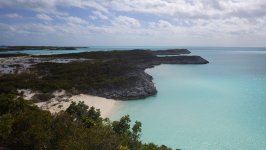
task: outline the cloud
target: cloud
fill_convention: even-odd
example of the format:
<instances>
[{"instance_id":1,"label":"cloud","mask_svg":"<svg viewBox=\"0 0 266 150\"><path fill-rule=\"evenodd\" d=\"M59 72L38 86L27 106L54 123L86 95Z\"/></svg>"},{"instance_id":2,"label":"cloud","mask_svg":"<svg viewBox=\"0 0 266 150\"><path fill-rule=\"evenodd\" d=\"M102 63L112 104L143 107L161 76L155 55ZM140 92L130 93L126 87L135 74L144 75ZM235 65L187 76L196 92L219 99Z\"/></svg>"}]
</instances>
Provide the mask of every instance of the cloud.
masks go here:
<instances>
[{"instance_id":1,"label":"cloud","mask_svg":"<svg viewBox=\"0 0 266 150\"><path fill-rule=\"evenodd\" d=\"M22 18L22 16L16 13L11 13L4 15L9 18Z\"/></svg>"},{"instance_id":2,"label":"cloud","mask_svg":"<svg viewBox=\"0 0 266 150\"><path fill-rule=\"evenodd\" d=\"M171 28L174 26L172 24L164 20L159 20L158 23L158 27L161 28Z\"/></svg>"},{"instance_id":3,"label":"cloud","mask_svg":"<svg viewBox=\"0 0 266 150\"><path fill-rule=\"evenodd\" d=\"M54 19L49 16L45 14L38 14L35 16L39 19L46 21L52 21Z\"/></svg>"},{"instance_id":4,"label":"cloud","mask_svg":"<svg viewBox=\"0 0 266 150\"><path fill-rule=\"evenodd\" d=\"M224 1L214 0L193 0L195 1L187 0L144 0L146 1L140 0L134 0L130 1L122 0L111 0L109 9L112 9L117 11L132 12L146 13L154 15L162 16L169 16L173 17L173 16L181 18L215 18L220 17L218 18L231 17L236 17L242 14L241 18L242 17L255 17L259 15L264 17L266 14L265 7L266 3L265 0L252 0L242 1L228 0Z\"/></svg>"},{"instance_id":5,"label":"cloud","mask_svg":"<svg viewBox=\"0 0 266 150\"><path fill-rule=\"evenodd\" d=\"M40 12L51 11L56 9L55 2L55 0L12 0L4 1L6 0L1 0L0 3L0 7L10 7L23 9L32 10Z\"/></svg>"},{"instance_id":6,"label":"cloud","mask_svg":"<svg viewBox=\"0 0 266 150\"><path fill-rule=\"evenodd\" d=\"M236 41L236 43L251 44L255 43L266 46L264 41L266 40L266 0L248 0L244 1L238 0L226 0L222 1L218 0L37 0L0 0L0 8L11 13L0 15L0 32L5 34L0 34L0 44L5 35L14 36L13 39L19 38L15 35L32 35L51 36L55 35L60 37L60 39L71 39L68 37L74 37L85 36L80 41L85 43L89 41L93 42L95 41L105 43L139 43L174 44L202 44L206 45L211 44L224 44L224 42ZM12 18L19 18L23 16L23 19L9 19ZM78 41L70 40L73 43ZM27 15L32 12L32 15Z\"/></svg>"},{"instance_id":7,"label":"cloud","mask_svg":"<svg viewBox=\"0 0 266 150\"><path fill-rule=\"evenodd\" d=\"M93 19L98 18L105 20L109 19L108 18L108 17L99 11L94 11L92 12L94 15L92 18L92 19L95 18Z\"/></svg>"},{"instance_id":8,"label":"cloud","mask_svg":"<svg viewBox=\"0 0 266 150\"><path fill-rule=\"evenodd\" d=\"M88 7L93 8L97 10L105 13L109 13L108 9L102 5L97 0L93 1L94 0L83 1L81 0L81 7Z\"/></svg>"},{"instance_id":9,"label":"cloud","mask_svg":"<svg viewBox=\"0 0 266 150\"><path fill-rule=\"evenodd\" d=\"M137 20L137 19L125 16L120 16L116 17L112 23L114 26L119 26L123 27L136 28L141 26L140 22Z\"/></svg>"},{"instance_id":10,"label":"cloud","mask_svg":"<svg viewBox=\"0 0 266 150\"><path fill-rule=\"evenodd\" d=\"M39 12L54 13L58 11L57 7L75 7L84 9L91 8L101 13L107 14L111 11L122 12L130 12L145 13L160 16L166 17L189 18L203 18L207 19L212 18L245 17L250 18L254 17L265 16L266 14L265 8L266 6L266 0L245 0L247 1L231 0L222 1L216 0L163 0L99 0L36 0L11 0L5 1L1 0L0 3L0 7L9 7L22 8Z\"/></svg>"},{"instance_id":11,"label":"cloud","mask_svg":"<svg viewBox=\"0 0 266 150\"><path fill-rule=\"evenodd\" d=\"M70 16L66 17L63 19L67 21L67 23L74 24L84 24L82 25L86 24L85 25L89 23L85 20L78 17L73 16Z\"/></svg>"},{"instance_id":12,"label":"cloud","mask_svg":"<svg viewBox=\"0 0 266 150\"><path fill-rule=\"evenodd\" d=\"M1 0L0 3L0 7L5 7L22 8L27 10L31 10L39 12L53 13L57 13L57 7L63 7L61 6L68 7L89 8L92 8L99 11L106 13L108 13L108 9L107 9L95 0Z\"/></svg>"}]
</instances>

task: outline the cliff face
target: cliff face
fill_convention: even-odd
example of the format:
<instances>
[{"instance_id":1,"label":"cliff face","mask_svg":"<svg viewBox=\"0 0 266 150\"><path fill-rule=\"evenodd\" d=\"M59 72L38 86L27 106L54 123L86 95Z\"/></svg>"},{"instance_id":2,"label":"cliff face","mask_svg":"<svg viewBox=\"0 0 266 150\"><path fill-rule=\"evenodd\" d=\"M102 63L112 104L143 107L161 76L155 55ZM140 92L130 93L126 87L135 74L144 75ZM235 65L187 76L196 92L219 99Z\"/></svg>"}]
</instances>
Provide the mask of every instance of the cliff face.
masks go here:
<instances>
[{"instance_id":1,"label":"cliff face","mask_svg":"<svg viewBox=\"0 0 266 150\"><path fill-rule=\"evenodd\" d=\"M158 92L157 91L152 81L152 77L143 71L136 71L136 72L130 75L130 76L136 78L128 86L124 87L117 87L115 86L111 88L104 88L102 89L89 91L90 94L99 96L112 99L126 100L137 99L141 99L150 96L154 95Z\"/></svg>"}]
</instances>

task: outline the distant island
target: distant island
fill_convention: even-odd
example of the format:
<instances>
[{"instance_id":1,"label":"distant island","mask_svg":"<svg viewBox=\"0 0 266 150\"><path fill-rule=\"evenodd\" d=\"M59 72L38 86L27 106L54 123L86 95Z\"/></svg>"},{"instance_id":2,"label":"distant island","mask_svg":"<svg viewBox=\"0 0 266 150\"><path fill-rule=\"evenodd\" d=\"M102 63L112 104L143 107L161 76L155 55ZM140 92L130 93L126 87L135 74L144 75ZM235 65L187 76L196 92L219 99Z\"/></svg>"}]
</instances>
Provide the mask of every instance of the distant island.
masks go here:
<instances>
[{"instance_id":1,"label":"distant island","mask_svg":"<svg viewBox=\"0 0 266 150\"><path fill-rule=\"evenodd\" d=\"M88 47L67 47L51 46L3 46L0 48L0 52L12 51L16 51L31 50L75 50L79 48L90 48Z\"/></svg>"}]
</instances>

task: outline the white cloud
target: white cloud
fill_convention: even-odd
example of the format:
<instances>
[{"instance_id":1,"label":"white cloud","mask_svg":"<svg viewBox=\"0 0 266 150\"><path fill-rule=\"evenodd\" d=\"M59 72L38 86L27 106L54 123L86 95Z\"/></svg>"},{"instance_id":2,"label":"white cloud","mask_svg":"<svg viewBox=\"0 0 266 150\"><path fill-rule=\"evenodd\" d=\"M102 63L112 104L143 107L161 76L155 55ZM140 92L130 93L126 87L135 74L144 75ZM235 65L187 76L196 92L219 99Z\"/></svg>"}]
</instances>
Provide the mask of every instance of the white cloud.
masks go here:
<instances>
[{"instance_id":1,"label":"white cloud","mask_svg":"<svg viewBox=\"0 0 266 150\"><path fill-rule=\"evenodd\" d=\"M96 16L90 15L89 18L93 20L96 20L98 18Z\"/></svg>"},{"instance_id":2,"label":"white cloud","mask_svg":"<svg viewBox=\"0 0 266 150\"><path fill-rule=\"evenodd\" d=\"M224 42L237 41L236 43L243 43L247 45L255 43L262 45L266 39L266 0L226 0L222 1L216 0L37 0L0 0L0 8L12 7L35 11L37 18L47 21L55 20L52 22L42 22L38 24L32 24L26 20L22 23L12 23L0 24L0 32L8 33L3 29L15 34L50 34L59 35L66 39L70 36L76 36L83 35L89 38L91 36L91 41L96 40L94 37L99 41L112 43L125 42L136 42L166 44L187 44L188 45L201 43L206 45L216 43L224 44ZM63 8L75 7L81 11L93 13L89 16L90 22L71 9L70 10L58 9ZM0 15L1 19L7 17L11 18L19 17L15 11L9 15ZM98 22L97 19L103 19ZM107 41L106 37L110 37ZM2 38L3 34L0 37Z\"/></svg>"},{"instance_id":3,"label":"white cloud","mask_svg":"<svg viewBox=\"0 0 266 150\"><path fill-rule=\"evenodd\" d=\"M266 0L247 0L243 1L237 0L228 0L224 1L214 0L131 0L133 1L125 0L111 0L108 6L109 10L117 11L122 12L128 12L132 13L147 14L157 16L165 20L167 19L171 20L176 19L202 19L211 20L220 19L224 19L232 17L245 18L251 19L266 16L266 10L265 12L266 4Z\"/></svg>"},{"instance_id":4,"label":"white cloud","mask_svg":"<svg viewBox=\"0 0 266 150\"><path fill-rule=\"evenodd\" d=\"M22 18L22 16L16 13L11 13L4 15L9 18Z\"/></svg>"},{"instance_id":5,"label":"white cloud","mask_svg":"<svg viewBox=\"0 0 266 150\"><path fill-rule=\"evenodd\" d=\"M33 10L38 12L53 13L57 13L57 7L60 6L69 6L83 8L92 8L99 11L106 13L108 13L108 9L106 8L100 3L96 0L0 0L0 7L10 7L21 8L29 10Z\"/></svg>"},{"instance_id":6,"label":"white cloud","mask_svg":"<svg viewBox=\"0 0 266 150\"><path fill-rule=\"evenodd\" d=\"M92 13L96 16L93 16L101 19L106 20L108 19L108 17L99 11L94 11Z\"/></svg>"},{"instance_id":7,"label":"white cloud","mask_svg":"<svg viewBox=\"0 0 266 150\"><path fill-rule=\"evenodd\" d=\"M88 7L93 8L97 10L105 13L109 13L108 9L102 5L101 6L101 2L96 0L92 0L84 1L81 0L81 4L82 2L81 6L86 7Z\"/></svg>"},{"instance_id":8,"label":"white cloud","mask_svg":"<svg viewBox=\"0 0 266 150\"><path fill-rule=\"evenodd\" d=\"M158 23L158 27L163 28L171 28L174 26L172 24L164 20L159 20Z\"/></svg>"},{"instance_id":9,"label":"white cloud","mask_svg":"<svg viewBox=\"0 0 266 150\"><path fill-rule=\"evenodd\" d=\"M132 28L136 28L141 26L139 21L137 19L125 16L119 16L117 17L116 17L112 23L114 23L112 24L116 26L127 27Z\"/></svg>"},{"instance_id":10,"label":"white cloud","mask_svg":"<svg viewBox=\"0 0 266 150\"><path fill-rule=\"evenodd\" d=\"M40 12L43 12L48 11L46 12L52 11L56 9L55 2L57 0L7 0L1 0L0 3L0 7L10 7L21 8L25 9L32 10Z\"/></svg>"},{"instance_id":11,"label":"white cloud","mask_svg":"<svg viewBox=\"0 0 266 150\"><path fill-rule=\"evenodd\" d=\"M72 24L83 25L87 25L88 23L88 21L83 19L79 17L67 15L57 15L56 17L58 18L56 19L63 20L68 24Z\"/></svg>"},{"instance_id":12,"label":"white cloud","mask_svg":"<svg viewBox=\"0 0 266 150\"><path fill-rule=\"evenodd\" d=\"M69 16L71 17L67 17L66 20L69 22L67 23L80 24L85 24L89 23L85 20L78 17Z\"/></svg>"},{"instance_id":13,"label":"white cloud","mask_svg":"<svg viewBox=\"0 0 266 150\"><path fill-rule=\"evenodd\" d=\"M98 11L106 14L110 12L110 10L114 11L146 13L154 15L184 18L202 18L233 17L249 17L266 16L265 6L266 8L266 0L247 0L243 1L237 0L228 0L224 1L214 0L153 0L0 0L0 7L15 7L33 10L40 12L55 12L58 6L64 6L68 7L69 6L83 8L92 8Z\"/></svg>"},{"instance_id":14,"label":"white cloud","mask_svg":"<svg viewBox=\"0 0 266 150\"><path fill-rule=\"evenodd\" d=\"M52 21L54 19L49 16L45 14L38 14L35 16L39 19L46 21Z\"/></svg>"}]
</instances>

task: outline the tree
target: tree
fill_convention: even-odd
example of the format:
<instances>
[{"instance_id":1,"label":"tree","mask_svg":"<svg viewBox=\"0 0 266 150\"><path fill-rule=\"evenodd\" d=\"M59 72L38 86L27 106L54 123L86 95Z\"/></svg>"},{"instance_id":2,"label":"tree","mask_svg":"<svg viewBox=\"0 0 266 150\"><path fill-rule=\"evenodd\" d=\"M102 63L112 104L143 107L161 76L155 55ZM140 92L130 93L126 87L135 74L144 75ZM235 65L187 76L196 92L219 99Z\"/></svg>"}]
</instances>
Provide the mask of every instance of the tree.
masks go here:
<instances>
[{"instance_id":1,"label":"tree","mask_svg":"<svg viewBox=\"0 0 266 150\"><path fill-rule=\"evenodd\" d=\"M1 116L0 117L0 141L6 140L11 134L12 130L12 126L14 122L14 119L12 115L8 113L9 114L5 114Z\"/></svg>"},{"instance_id":2,"label":"tree","mask_svg":"<svg viewBox=\"0 0 266 150\"><path fill-rule=\"evenodd\" d=\"M51 125L52 117L50 112L46 111L32 109L28 109L16 116L15 115L15 120L12 129L13 129L12 134L11 136L13 140L10 142L10 146L14 149L19 149L20 147L24 147L24 149L50 149L51 145L52 134L51 129Z\"/></svg>"},{"instance_id":3,"label":"tree","mask_svg":"<svg viewBox=\"0 0 266 150\"><path fill-rule=\"evenodd\" d=\"M98 109L93 108L95 107L90 107L90 109L89 110L89 106L85 105L83 101L79 101L78 104L75 102L71 102L71 105L67 108L66 112L67 112L72 116L79 121L80 121L88 128L95 126L97 124L102 124L102 120L100 110Z\"/></svg>"},{"instance_id":4,"label":"tree","mask_svg":"<svg viewBox=\"0 0 266 150\"><path fill-rule=\"evenodd\" d=\"M78 104L75 102L71 102L70 106L67 108L66 112L78 119L80 119L87 115L88 111L87 111L89 107L90 106L85 105L83 101L82 102L80 101L79 100Z\"/></svg>"},{"instance_id":5,"label":"tree","mask_svg":"<svg viewBox=\"0 0 266 150\"><path fill-rule=\"evenodd\" d=\"M17 95L9 94L0 94L0 115L2 115L8 113L16 113L16 114L21 112L26 109L29 105L28 104L30 103L24 100L20 97L15 96Z\"/></svg>"},{"instance_id":6,"label":"tree","mask_svg":"<svg viewBox=\"0 0 266 150\"><path fill-rule=\"evenodd\" d=\"M133 127L132 128L134 139L134 140L138 140L140 136L141 130L142 132L141 126L141 122L137 121L135 121L135 123Z\"/></svg>"},{"instance_id":7,"label":"tree","mask_svg":"<svg viewBox=\"0 0 266 150\"><path fill-rule=\"evenodd\" d=\"M95 109L92 105L92 108L91 106L88 112L88 117L94 120L98 120L100 118L101 114L99 109Z\"/></svg>"},{"instance_id":8,"label":"tree","mask_svg":"<svg viewBox=\"0 0 266 150\"><path fill-rule=\"evenodd\" d=\"M120 134L124 134L128 133L130 128L130 124L129 124L131 120L130 119L129 115L125 115L127 116L123 116L120 120L121 121L114 121L112 125L113 129L115 132L115 133Z\"/></svg>"},{"instance_id":9,"label":"tree","mask_svg":"<svg viewBox=\"0 0 266 150\"><path fill-rule=\"evenodd\" d=\"M132 128L132 132L131 136L132 140L132 144L131 144L133 147L133 149L137 149L135 148L138 147L140 144L139 140L141 131L141 122L137 121L135 121L135 123L133 127Z\"/></svg>"}]
</instances>

